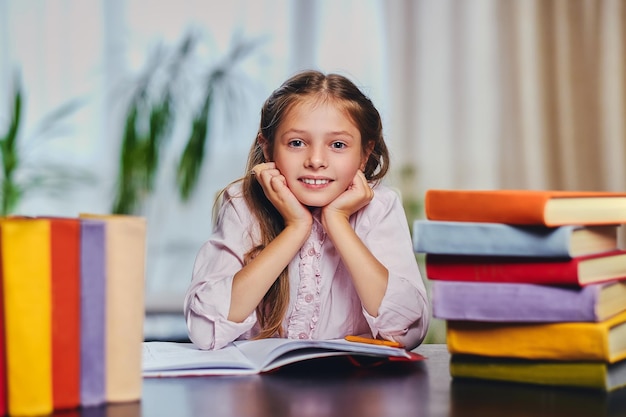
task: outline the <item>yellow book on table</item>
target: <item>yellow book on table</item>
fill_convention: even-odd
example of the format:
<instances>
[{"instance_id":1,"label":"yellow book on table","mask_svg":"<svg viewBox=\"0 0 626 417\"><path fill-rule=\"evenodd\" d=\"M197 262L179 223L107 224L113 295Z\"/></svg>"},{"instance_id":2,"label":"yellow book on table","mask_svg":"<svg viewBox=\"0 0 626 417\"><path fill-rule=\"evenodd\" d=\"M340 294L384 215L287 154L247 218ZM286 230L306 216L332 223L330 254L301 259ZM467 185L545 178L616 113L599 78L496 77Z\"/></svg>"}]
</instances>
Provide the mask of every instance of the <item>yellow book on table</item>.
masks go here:
<instances>
[{"instance_id":1,"label":"yellow book on table","mask_svg":"<svg viewBox=\"0 0 626 417\"><path fill-rule=\"evenodd\" d=\"M531 359L578 360L616 362L626 358L626 311L600 322L517 323L498 323L467 321L448 321L446 342L450 353Z\"/></svg>"},{"instance_id":2,"label":"yellow book on table","mask_svg":"<svg viewBox=\"0 0 626 417\"><path fill-rule=\"evenodd\" d=\"M51 247L50 222L42 219L6 218L0 220L1 247L5 324L8 414L26 416L49 414L53 411L52 373L51 302Z\"/></svg>"},{"instance_id":3,"label":"yellow book on table","mask_svg":"<svg viewBox=\"0 0 626 417\"><path fill-rule=\"evenodd\" d=\"M106 357L105 380L106 402L117 402L136 401L141 398L142 386L142 356L144 305L146 220L140 216L81 214L81 218L99 219L105 223L106 279L106 322L105 326L106 338Z\"/></svg>"}]
</instances>

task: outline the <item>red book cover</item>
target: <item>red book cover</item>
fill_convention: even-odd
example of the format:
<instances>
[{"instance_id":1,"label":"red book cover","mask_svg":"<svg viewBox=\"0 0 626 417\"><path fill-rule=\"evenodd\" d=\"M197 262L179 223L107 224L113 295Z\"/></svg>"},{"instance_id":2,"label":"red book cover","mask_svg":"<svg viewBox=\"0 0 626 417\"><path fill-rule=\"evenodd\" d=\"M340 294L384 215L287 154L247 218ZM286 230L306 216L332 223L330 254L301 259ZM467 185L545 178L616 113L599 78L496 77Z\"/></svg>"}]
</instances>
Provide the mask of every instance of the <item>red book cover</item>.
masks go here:
<instances>
[{"instance_id":1,"label":"red book cover","mask_svg":"<svg viewBox=\"0 0 626 417\"><path fill-rule=\"evenodd\" d=\"M626 250L618 250L604 253L577 257L570 259L555 258L551 259L526 257L503 257L446 255L426 254L425 263L425 271L428 278L434 280L461 281L466 282L499 282L522 283L554 285L570 285L581 286L596 282L602 282L626 278Z\"/></svg>"},{"instance_id":2,"label":"red book cover","mask_svg":"<svg viewBox=\"0 0 626 417\"><path fill-rule=\"evenodd\" d=\"M80 223L78 219L62 218L51 218L50 222L51 226L52 310L52 385L54 409L75 408L80 405L80 268Z\"/></svg>"}]
</instances>

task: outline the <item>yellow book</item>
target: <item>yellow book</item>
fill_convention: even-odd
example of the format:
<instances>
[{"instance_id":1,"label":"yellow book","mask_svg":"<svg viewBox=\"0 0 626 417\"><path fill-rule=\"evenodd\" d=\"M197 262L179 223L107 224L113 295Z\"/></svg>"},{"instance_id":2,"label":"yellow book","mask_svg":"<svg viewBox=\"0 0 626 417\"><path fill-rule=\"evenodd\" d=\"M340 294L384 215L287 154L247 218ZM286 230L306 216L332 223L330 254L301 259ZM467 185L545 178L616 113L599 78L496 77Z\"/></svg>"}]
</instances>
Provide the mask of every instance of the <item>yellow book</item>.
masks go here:
<instances>
[{"instance_id":1,"label":"yellow book","mask_svg":"<svg viewBox=\"0 0 626 417\"><path fill-rule=\"evenodd\" d=\"M447 321L447 342L449 353L532 359L576 360L601 361L613 363L626 358L626 311L600 322L519 323L497 323L462 321Z\"/></svg>"},{"instance_id":2,"label":"yellow book","mask_svg":"<svg viewBox=\"0 0 626 417\"><path fill-rule=\"evenodd\" d=\"M13 415L29 416L48 414L53 411L52 380L51 303L51 278L50 223L46 220L18 218L8 218L0 220L3 289L4 293L8 414Z\"/></svg>"},{"instance_id":3,"label":"yellow book","mask_svg":"<svg viewBox=\"0 0 626 417\"><path fill-rule=\"evenodd\" d=\"M106 369L106 402L119 402L136 401L141 398L142 386L142 355L144 307L145 253L146 222L144 218L136 216L80 214L81 218L101 219L105 223L106 249L106 325Z\"/></svg>"},{"instance_id":4,"label":"yellow book","mask_svg":"<svg viewBox=\"0 0 626 417\"><path fill-rule=\"evenodd\" d=\"M517 359L467 355L452 355L450 363L450 373L453 378L466 378L540 385L587 388L610 392L626 386L626 359L612 364L600 361L565 361Z\"/></svg>"}]
</instances>

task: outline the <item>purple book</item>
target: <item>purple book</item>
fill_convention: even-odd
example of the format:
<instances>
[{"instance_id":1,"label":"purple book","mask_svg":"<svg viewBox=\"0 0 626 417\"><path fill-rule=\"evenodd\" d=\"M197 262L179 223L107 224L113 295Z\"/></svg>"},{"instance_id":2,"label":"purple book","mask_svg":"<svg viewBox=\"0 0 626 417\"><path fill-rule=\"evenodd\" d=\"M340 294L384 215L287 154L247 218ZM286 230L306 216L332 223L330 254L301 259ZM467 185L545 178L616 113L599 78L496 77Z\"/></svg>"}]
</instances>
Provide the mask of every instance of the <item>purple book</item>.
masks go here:
<instances>
[{"instance_id":1,"label":"purple book","mask_svg":"<svg viewBox=\"0 0 626 417\"><path fill-rule=\"evenodd\" d=\"M584 287L568 287L531 284L442 281L432 281L431 294L434 317L446 320L461 320L491 322L595 322L604 320L626 309L626 279L588 285Z\"/></svg>"},{"instance_id":2,"label":"purple book","mask_svg":"<svg viewBox=\"0 0 626 417\"><path fill-rule=\"evenodd\" d=\"M106 399L106 352L105 348L106 336L105 324L106 276L106 246L105 223L101 221L81 219L81 263L80 267L81 277L81 406L93 406L105 403Z\"/></svg>"}]
</instances>

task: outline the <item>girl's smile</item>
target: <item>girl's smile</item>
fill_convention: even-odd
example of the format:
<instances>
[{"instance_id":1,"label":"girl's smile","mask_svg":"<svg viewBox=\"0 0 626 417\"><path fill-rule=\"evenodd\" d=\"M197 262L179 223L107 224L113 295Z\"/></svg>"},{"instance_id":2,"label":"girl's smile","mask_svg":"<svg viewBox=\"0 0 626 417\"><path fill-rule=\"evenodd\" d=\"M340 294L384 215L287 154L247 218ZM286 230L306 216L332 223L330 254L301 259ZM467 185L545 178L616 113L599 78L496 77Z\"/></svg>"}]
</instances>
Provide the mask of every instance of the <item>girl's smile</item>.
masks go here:
<instances>
[{"instance_id":1,"label":"girl's smile","mask_svg":"<svg viewBox=\"0 0 626 417\"><path fill-rule=\"evenodd\" d=\"M301 178L300 181L312 187L322 187L328 184L330 184L332 180L324 178Z\"/></svg>"}]
</instances>

